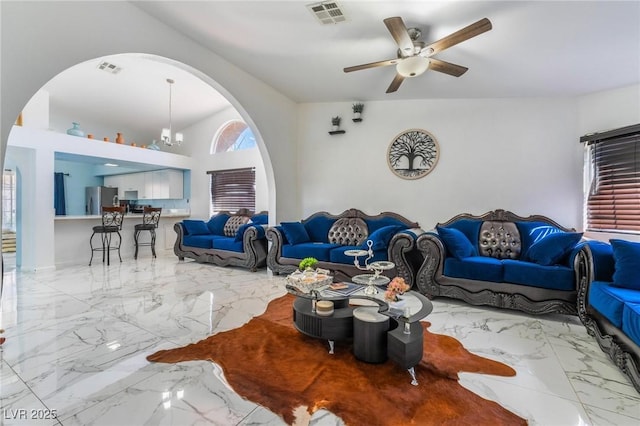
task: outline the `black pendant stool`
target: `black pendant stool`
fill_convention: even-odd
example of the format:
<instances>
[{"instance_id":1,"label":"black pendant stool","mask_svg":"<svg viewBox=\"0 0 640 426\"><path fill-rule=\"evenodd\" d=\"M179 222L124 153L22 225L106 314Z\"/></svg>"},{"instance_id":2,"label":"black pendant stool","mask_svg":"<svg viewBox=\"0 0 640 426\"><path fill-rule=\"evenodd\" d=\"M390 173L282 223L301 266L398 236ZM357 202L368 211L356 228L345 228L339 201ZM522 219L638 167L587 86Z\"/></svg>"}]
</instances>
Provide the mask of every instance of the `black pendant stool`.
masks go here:
<instances>
[{"instance_id":1,"label":"black pendant stool","mask_svg":"<svg viewBox=\"0 0 640 426\"><path fill-rule=\"evenodd\" d=\"M156 234L156 229L158 226L162 208L144 207L143 212L143 219L141 224L136 224L134 227L134 231L135 251L134 258L137 259L139 246L150 246L154 259L156 256L155 248ZM150 242L143 243L139 241L139 234L143 231L150 231Z\"/></svg>"},{"instance_id":2,"label":"black pendant stool","mask_svg":"<svg viewBox=\"0 0 640 426\"><path fill-rule=\"evenodd\" d=\"M125 207L102 207L102 225L96 226L93 227L93 232L90 239L91 255L89 266L91 266L93 256L95 251L101 251L103 254L102 262L104 263L106 257L107 265L110 265L110 251L117 249L120 262L123 262L120 253L121 239L120 229L121 231L125 211ZM101 245L97 247L93 247L93 236L100 233L101 241ZM113 234L118 235L118 246L112 246L111 242Z\"/></svg>"}]
</instances>

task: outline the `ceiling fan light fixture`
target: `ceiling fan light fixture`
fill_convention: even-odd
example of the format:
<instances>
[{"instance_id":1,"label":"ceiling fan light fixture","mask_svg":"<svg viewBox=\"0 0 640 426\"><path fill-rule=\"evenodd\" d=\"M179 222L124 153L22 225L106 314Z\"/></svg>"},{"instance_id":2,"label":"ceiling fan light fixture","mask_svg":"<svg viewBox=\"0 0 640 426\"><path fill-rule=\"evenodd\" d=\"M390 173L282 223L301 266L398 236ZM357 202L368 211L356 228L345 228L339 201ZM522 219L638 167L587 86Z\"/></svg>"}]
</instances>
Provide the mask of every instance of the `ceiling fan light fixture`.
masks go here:
<instances>
[{"instance_id":1,"label":"ceiling fan light fixture","mask_svg":"<svg viewBox=\"0 0 640 426\"><path fill-rule=\"evenodd\" d=\"M412 56L403 59L399 62L396 68L398 74L406 78L418 76L424 73L428 69L430 61L429 59L422 56Z\"/></svg>"}]
</instances>

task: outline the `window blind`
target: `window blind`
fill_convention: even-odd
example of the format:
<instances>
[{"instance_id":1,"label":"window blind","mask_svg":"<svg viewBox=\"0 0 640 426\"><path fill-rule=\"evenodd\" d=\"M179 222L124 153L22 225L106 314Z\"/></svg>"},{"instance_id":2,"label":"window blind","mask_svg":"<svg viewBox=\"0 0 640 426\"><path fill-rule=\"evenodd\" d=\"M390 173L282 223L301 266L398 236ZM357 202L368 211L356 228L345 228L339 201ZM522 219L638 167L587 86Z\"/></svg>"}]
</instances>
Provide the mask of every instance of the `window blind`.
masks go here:
<instances>
[{"instance_id":1,"label":"window blind","mask_svg":"<svg viewBox=\"0 0 640 426\"><path fill-rule=\"evenodd\" d=\"M213 212L228 211L235 212L243 208L247 209L251 211L255 211L255 168L237 169L206 172L211 175L210 180L211 207Z\"/></svg>"},{"instance_id":2,"label":"window blind","mask_svg":"<svg viewBox=\"0 0 640 426\"><path fill-rule=\"evenodd\" d=\"M587 143L587 157L590 179L586 202L586 229L594 231L611 231L640 233L640 124L600 134L590 135L580 139Z\"/></svg>"}]
</instances>

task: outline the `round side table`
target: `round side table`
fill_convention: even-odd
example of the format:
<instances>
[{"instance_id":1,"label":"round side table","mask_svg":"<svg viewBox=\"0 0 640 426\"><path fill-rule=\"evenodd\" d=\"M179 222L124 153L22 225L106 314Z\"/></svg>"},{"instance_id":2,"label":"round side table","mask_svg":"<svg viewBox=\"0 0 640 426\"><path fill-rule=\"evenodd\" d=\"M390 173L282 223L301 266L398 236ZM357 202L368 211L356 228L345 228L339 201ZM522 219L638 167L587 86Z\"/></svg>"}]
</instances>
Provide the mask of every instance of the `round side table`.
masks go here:
<instances>
[{"instance_id":1,"label":"round side table","mask_svg":"<svg viewBox=\"0 0 640 426\"><path fill-rule=\"evenodd\" d=\"M359 307L353 310L353 349L355 357L362 361L370 363L384 363L387 359L387 332L389 329L389 317L378 312L378 307Z\"/></svg>"}]
</instances>

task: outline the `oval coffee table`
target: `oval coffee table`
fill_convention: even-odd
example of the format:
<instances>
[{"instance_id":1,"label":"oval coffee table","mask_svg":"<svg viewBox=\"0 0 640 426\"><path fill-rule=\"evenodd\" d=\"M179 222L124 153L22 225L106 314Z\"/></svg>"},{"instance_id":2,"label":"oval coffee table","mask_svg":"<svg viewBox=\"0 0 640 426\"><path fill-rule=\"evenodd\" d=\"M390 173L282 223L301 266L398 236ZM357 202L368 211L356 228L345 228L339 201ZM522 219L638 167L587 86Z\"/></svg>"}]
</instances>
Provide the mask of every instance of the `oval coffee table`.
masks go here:
<instances>
[{"instance_id":1,"label":"oval coffee table","mask_svg":"<svg viewBox=\"0 0 640 426\"><path fill-rule=\"evenodd\" d=\"M421 293L414 291L410 291L401 296L403 300L398 304L389 304L384 299L383 294L372 296L364 295L365 285L357 292L347 295L340 295L326 290L309 293L300 293L290 286L286 289L297 297L293 305L293 320L295 328L300 332L314 338L326 339L329 344L329 353L333 355L335 341L349 340L353 338L353 311L357 306L350 305L350 301L365 301L366 305L374 306L378 304L378 312L390 317L392 325L387 333L387 355L394 362L410 373L413 385L417 385L414 367L422 360L423 350L423 329L419 321L431 313L433 307L431 302ZM329 316L318 315L315 309L315 303L319 300L329 300L334 302L334 313ZM409 317L405 316L408 309Z\"/></svg>"}]
</instances>

